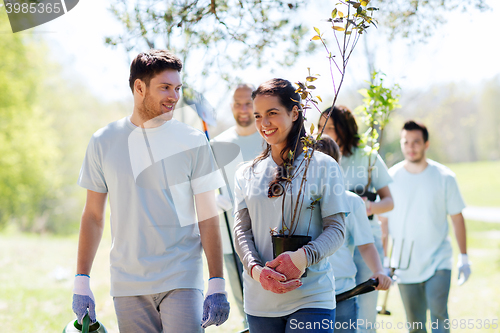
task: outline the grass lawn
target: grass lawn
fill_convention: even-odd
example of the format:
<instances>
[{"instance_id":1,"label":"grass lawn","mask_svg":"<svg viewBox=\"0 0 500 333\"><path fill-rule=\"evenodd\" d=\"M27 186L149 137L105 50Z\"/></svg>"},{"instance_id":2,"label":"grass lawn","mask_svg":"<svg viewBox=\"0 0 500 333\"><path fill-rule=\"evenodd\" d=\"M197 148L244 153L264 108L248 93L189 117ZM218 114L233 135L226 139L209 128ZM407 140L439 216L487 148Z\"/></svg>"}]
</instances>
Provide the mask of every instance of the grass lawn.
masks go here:
<instances>
[{"instance_id":1,"label":"grass lawn","mask_svg":"<svg viewBox=\"0 0 500 333\"><path fill-rule=\"evenodd\" d=\"M0 322L5 332L25 333L40 332L61 332L68 322L75 319L71 309L73 277L76 263L77 236L66 237L29 235L8 229L0 233ZM449 306L450 320L457 320L458 328L451 332L500 332L500 328L480 329L459 328L467 319L473 319L476 325L481 321L495 319L499 320L500 308L500 258L500 223L487 223L467 220L468 238L468 250L473 272L469 281L461 287L456 285L457 271L453 270ZM500 207L500 197L495 190L500 187L500 161L454 164L447 165L456 173L462 193L467 204L473 206L493 206ZM112 299L109 295L109 249L111 244L108 225L93 266L91 286L96 299L98 319L104 324L110 333L118 333L116 318ZM388 310L392 312L392 316L379 316L377 321L385 327L392 326L392 329L379 329L378 332L401 332L405 331L396 329L396 325L405 321L404 309L396 285L389 292ZM229 319L222 327L211 327L205 332L237 332L242 329L241 316L234 305ZM456 258L457 249L453 235L451 235ZM228 286L229 301L234 303L231 291ZM381 304L385 295L382 291L378 299Z\"/></svg>"},{"instance_id":2,"label":"grass lawn","mask_svg":"<svg viewBox=\"0 0 500 333\"><path fill-rule=\"evenodd\" d=\"M75 269L77 236L65 237L27 235L11 231L4 231L0 236L0 321L5 332L27 333L38 332L61 332L67 323L75 318L71 309L73 276ZM449 308L450 319L456 319L458 324L463 319L485 320L500 319L500 287L496 281L500 281L500 224L467 221L468 231L469 253L472 263L473 274L468 282L459 288L456 283L456 270L453 271ZM109 265L108 252L110 245L109 235L105 235L100 247L93 267L91 286L97 302L97 317L107 328L110 333L118 333L112 298L109 295ZM393 288L389 294L388 309L392 312L392 316L379 316L377 322L384 323L386 328L391 322L393 329L378 330L381 332L403 332L395 328L397 323L405 320L404 311L397 288ZM229 319L222 327L211 327L205 332L236 332L242 329L241 318L235 306ZM499 329L459 329L452 332L498 332ZM379 304L383 301L384 293L380 293ZM233 299L229 288L229 299Z\"/></svg>"},{"instance_id":3,"label":"grass lawn","mask_svg":"<svg viewBox=\"0 0 500 333\"><path fill-rule=\"evenodd\" d=\"M479 206L500 207L500 196L496 189L500 189L500 161L482 161L480 162L449 164L447 165L452 171L456 173L457 180L462 194L467 205L472 206Z\"/></svg>"}]
</instances>

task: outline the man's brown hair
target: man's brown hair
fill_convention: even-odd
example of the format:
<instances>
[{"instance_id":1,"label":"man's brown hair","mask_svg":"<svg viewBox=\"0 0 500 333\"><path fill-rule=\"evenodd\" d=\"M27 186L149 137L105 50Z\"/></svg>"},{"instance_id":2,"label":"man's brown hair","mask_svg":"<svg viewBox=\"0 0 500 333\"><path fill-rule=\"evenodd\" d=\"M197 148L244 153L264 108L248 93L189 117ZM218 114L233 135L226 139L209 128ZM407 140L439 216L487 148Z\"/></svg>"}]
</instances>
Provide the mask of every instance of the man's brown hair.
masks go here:
<instances>
[{"instance_id":1,"label":"man's brown hair","mask_svg":"<svg viewBox=\"0 0 500 333\"><path fill-rule=\"evenodd\" d=\"M176 70L179 72L182 70L182 61L170 51L166 50L158 50L152 49L138 54L131 64L130 70L129 83L132 93L134 90L134 84L137 79L139 79L144 82L148 87L152 78L162 72L169 69Z\"/></svg>"}]
</instances>

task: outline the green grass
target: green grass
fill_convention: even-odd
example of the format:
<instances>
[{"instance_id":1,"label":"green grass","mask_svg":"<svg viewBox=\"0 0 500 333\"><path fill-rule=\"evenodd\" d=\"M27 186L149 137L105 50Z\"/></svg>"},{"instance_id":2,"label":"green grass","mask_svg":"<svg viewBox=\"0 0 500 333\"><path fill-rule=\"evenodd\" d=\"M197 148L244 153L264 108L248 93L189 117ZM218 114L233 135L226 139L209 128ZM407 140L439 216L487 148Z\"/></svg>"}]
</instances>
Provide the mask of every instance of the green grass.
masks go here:
<instances>
[{"instance_id":1,"label":"green grass","mask_svg":"<svg viewBox=\"0 0 500 333\"><path fill-rule=\"evenodd\" d=\"M61 332L68 322L75 319L71 307L73 278L76 262L77 236L61 237L46 235L29 235L20 233L14 230L4 230L0 235L0 321L5 332L27 333L38 332ZM499 318L500 310L500 245L500 224L474 221L467 221L469 258L472 262L472 274L470 280L460 288L456 283L457 271L453 270L449 304L450 320L470 319L479 320ZM500 207L500 195L496 192L500 187L500 161L453 164L448 165L456 174L462 193L467 204L473 206L493 206ZM91 286L96 299L98 319L104 324L110 333L118 333L116 318L112 299L109 295L109 249L111 245L108 224L93 266ZM397 322L405 322L405 315L397 286L393 286L389 294L388 309L392 312L392 316L378 316L377 322L391 323L394 328ZM236 332L242 329L241 316L234 305L229 319L222 327L211 327L205 332ZM453 333L496 332L500 330L488 329L476 330L458 328ZM66 272L65 278L56 279L54 275L57 271ZM388 333L398 333L402 331L385 329L377 332ZM451 233L455 256L458 252L454 238ZM385 295L381 291L378 304L381 304ZM229 300L234 304L230 288L228 286Z\"/></svg>"},{"instance_id":2,"label":"green grass","mask_svg":"<svg viewBox=\"0 0 500 333\"><path fill-rule=\"evenodd\" d=\"M41 331L48 332L61 332L67 323L75 318L71 308L73 276L75 268L77 237L36 236L23 234L13 231L4 231L0 236L0 321L5 332L28 333ZM469 254L472 265L472 274L470 280L460 288L456 283L457 275L455 268L453 272L449 304L450 319L471 319L478 320L499 318L500 310L500 284L500 224L471 221L467 221ZM118 333L115 313L112 299L109 295L109 256L110 240L109 235L105 235L100 247L93 267L91 286L96 299L98 319L104 324L110 333ZM397 287L393 286L389 294L388 309L392 312L392 316L378 316L377 322L391 323L395 328L397 322L405 322L405 315ZM205 332L236 332L242 329L241 317L234 305L229 320L223 326L209 328ZM458 329L453 333L488 332L498 332L498 330L480 330ZM53 275L58 269L67 271L66 279L56 280ZM402 331L385 329L378 332L386 333L398 333ZM229 287L229 301L234 303ZM380 305L384 297L383 291L379 298ZM455 258L457 251L455 243L453 239Z\"/></svg>"},{"instance_id":3,"label":"green grass","mask_svg":"<svg viewBox=\"0 0 500 333\"><path fill-rule=\"evenodd\" d=\"M462 195L467 205L472 206L481 206L500 207L500 161L483 161L481 162L449 164L447 165L456 175Z\"/></svg>"}]
</instances>

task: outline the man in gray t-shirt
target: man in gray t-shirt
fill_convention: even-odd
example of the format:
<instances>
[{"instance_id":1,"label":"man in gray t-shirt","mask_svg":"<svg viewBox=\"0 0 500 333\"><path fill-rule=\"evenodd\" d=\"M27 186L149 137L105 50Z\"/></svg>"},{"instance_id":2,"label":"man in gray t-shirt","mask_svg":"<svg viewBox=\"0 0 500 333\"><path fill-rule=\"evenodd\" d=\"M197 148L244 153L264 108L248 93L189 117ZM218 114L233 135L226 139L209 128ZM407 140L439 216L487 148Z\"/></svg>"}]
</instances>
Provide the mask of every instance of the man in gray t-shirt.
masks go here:
<instances>
[{"instance_id":1,"label":"man in gray t-shirt","mask_svg":"<svg viewBox=\"0 0 500 333\"><path fill-rule=\"evenodd\" d=\"M229 310L223 276L222 246L214 190L225 185L204 133L171 118L180 94L182 61L166 50L150 50L139 55L132 61L129 81L134 97L134 107L132 115L116 121L97 131L90 140L77 184L87 189L87 199L81 222L73 300L73 309L80 323L88 310L91 321L95 321L95 302L90 286L90 271L103 232L106 200L109 194L111 213L112 247L110 253L111 292L121 333L156 332L202 332L204 327L221 324L228 318ZM203 300L203 285L202 248L207 258L210 280Z\"/></svg>"}]
</instances>

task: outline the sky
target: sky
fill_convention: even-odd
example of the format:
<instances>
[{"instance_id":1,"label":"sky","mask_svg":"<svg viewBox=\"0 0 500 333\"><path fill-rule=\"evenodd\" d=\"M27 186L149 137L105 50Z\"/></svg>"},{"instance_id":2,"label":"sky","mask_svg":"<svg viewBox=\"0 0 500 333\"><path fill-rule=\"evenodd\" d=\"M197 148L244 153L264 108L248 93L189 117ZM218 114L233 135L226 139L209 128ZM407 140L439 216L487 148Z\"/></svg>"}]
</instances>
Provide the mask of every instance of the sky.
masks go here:
<instances>
[{"instance_id":1,"label":"sky","mask_svg":"<svg viewBox=\"0 0 500 333\"><path fill-rule=\"evenodd\" d=\"M425 43L418 43L410 46L406 40L398 40L388 43L382 29L369 31L369 42L375 50L376 68L387 74L388 82L401 84L402 89L426 89L429 85L452 82L476 84L500 75L496 37L492 37L496 29L496 17L500 11L500 2L496 0L487 0L488 5L493 9L487 12L455 13L447 17L448 22L440 27L437 33ZM132 100L128 84L129 65L132 57L122 47L112 48L104 44L104 37L118 34L122 28L109 11L110 0L81 0L75 8L57 19L23 33L32 33L35 38L43 39L49 45L52 58L63 65L66 76L76 78L84 82L94 94L105 100ZM325 57L303 58L292 68L275 68L249 69L244 73L248 81L256 85L274 76L287 78L291 81L303 80L307 73L307 67L311 67L312 72L323 74L316 84L319 96L331 94L331 82L328 77L328 63ZM348 67L344 89L356 89L368 79L363 43L359 43ZM228 93L225 89L216 89L208 87L199 87L213 106L220 110L218 114L229 114ZM311 38L314 34L312 27L321 25L311 19Z\"/></svg>"}]
</instances>

